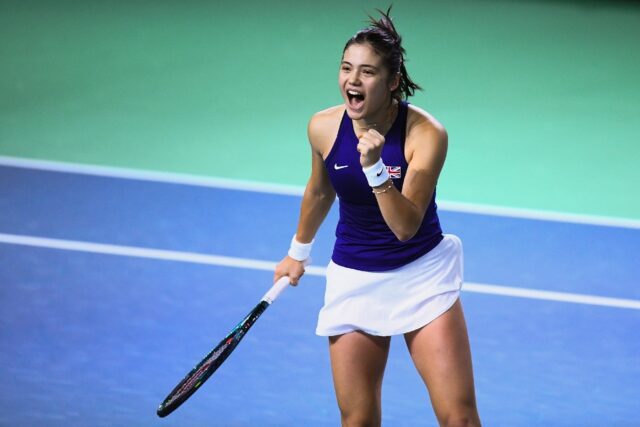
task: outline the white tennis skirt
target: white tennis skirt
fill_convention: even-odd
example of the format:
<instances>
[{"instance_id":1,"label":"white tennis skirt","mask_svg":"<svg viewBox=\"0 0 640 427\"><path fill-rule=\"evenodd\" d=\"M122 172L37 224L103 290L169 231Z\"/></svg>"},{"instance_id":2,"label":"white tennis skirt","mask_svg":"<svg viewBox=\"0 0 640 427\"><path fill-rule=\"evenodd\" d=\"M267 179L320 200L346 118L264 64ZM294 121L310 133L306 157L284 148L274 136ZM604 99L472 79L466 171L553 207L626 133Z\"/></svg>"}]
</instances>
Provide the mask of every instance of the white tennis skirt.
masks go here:
<instances>
[{"instance_id":1,"label":"white tennis skirt","mask_svg":"<svg viewBox=\"0 0 640 427\"><path fill-rule=\"evenodd\" d=\"M339 266L331 261L328 266L326 276L327 280L324 305L320 310L316 332L319 336L333 336L355 331L362 331L372 335L387 336L402 334L418 329L426 325L448 310L458 300L463 280L463 253L461 240L455 235L445 234L443 240L432 250L413 262L394 270L383 272L367 272Z\"/></svg>"}]
</instances>

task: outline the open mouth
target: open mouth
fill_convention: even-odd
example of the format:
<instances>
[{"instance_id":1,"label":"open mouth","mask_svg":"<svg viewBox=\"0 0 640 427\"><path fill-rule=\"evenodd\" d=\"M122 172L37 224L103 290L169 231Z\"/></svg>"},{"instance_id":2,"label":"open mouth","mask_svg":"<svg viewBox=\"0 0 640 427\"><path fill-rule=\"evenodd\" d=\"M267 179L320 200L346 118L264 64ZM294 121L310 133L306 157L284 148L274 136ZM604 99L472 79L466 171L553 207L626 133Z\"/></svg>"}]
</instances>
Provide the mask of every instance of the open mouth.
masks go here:
<instances>
[{"instance_id":1,"label":"open mouth","mask_svg":"<svg viewBox=\"0 0 640 427\"><path fill-rule=\"evenodd\" d=\"M364 94L358 91L354 90L347 90L346 92L348 100L349 105L352 109L357 110L358 110L363 107L365 97Z\"/></svg>"}]
</instances>

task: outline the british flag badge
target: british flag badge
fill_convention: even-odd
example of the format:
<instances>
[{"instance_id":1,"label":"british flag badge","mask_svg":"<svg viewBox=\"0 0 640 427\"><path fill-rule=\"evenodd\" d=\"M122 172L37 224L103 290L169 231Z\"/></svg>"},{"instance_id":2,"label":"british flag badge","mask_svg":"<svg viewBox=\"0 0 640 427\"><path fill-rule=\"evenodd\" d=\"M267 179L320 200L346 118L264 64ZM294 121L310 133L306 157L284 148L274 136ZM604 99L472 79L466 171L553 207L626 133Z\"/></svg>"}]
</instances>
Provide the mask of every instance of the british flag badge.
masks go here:
<instances>
[{"instance_id":1,"label":"british flag badge","mask_svg":"<svg viewBox=\"0 0 640 427\"><path fill-rule=\"evenodd\" d=\"M389 174L390 178L395 179L400 179L401 177L401 167L399 166L387 166L387 170Z\"/></svg>"}]
</instances>

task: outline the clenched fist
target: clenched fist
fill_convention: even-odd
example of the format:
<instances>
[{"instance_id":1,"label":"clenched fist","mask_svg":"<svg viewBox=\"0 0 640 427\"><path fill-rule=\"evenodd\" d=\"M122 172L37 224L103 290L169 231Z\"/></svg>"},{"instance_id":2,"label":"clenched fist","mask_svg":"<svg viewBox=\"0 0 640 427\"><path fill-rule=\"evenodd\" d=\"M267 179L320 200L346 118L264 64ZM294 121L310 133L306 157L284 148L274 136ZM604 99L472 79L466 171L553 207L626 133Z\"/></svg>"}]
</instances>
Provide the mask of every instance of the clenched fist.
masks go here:
<instances>
[{"instance_id":1,"label":"clenched fist","mask_svg":"<svg viewBox=\"0 0 640 427\"><path fill-rule=\"evenodd\" d=\"M385 142L384 136L374 129L370 129L359 136L359 141L357 146L357 150L360 154L360 163L363 168L368 167L376 163L381 158L381 152Z\"/></svg>"}]
</instances>

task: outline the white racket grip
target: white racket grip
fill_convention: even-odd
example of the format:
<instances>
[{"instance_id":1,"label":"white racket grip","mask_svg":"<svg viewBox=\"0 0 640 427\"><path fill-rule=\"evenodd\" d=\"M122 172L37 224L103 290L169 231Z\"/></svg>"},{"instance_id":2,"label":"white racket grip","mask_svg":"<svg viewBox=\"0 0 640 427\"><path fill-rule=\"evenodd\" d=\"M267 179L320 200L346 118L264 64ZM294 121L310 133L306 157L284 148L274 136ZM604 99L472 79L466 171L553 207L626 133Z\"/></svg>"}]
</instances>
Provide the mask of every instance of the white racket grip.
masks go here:
<instances>
[{"instance_id":1,"label":"white racket grip","mask_svg":"<svg viewBox=\"0 0 640 427\"><path fill-rule=\"evenodd\" d=\"M267 292L263 297L261 301L266 301L268 304L272 304L285 289L289 286L290 282L288 276L284 276L277 281Z\"/></svg>"},{"instance_id":2,"label":"white racket grip","mask_svg":"<svg viewBox=\"0 0 640 427\"><path fill-rule=\"evenodd\" d=\"M272 304L279 296L290 284L289 278L288 276L284 276L278 280L267 292L260 301L265 301L269 304ZM309 265L311 261L310 257L303 261L303 264L305 267Z\"/></svg>"}]
</instances>

